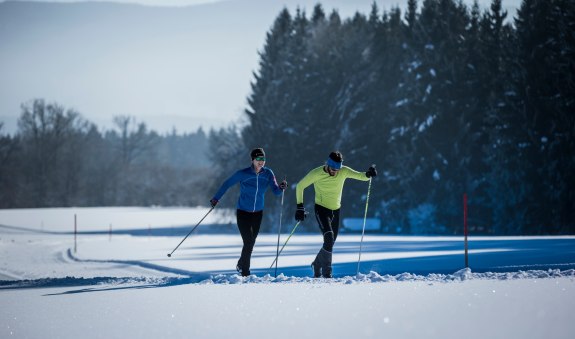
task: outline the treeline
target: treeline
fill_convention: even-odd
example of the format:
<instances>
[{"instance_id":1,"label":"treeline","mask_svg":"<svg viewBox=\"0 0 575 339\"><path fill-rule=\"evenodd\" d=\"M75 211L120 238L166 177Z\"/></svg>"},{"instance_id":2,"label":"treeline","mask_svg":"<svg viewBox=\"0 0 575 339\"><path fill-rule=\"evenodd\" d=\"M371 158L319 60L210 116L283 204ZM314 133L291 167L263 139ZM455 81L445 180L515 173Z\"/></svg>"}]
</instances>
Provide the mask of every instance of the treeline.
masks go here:
<instances>
[{"instance_id":1,"label":"treeline","mask_svg":"<svg viewBox=\"0 0 575 339\"><path fill-rule=\"evenodd\" d=\"M210 178L209 161L206 155L209 136L200 128L196 133L159 135L131 116L115 116L113 130L101 131L93 124L83 118L80 113L57 104L48 104L43 100L37 99L22 106L22 112L18 122L18 129L14 136L2 133L2 124L0 124L0 208L57 207L80 206L195 206L206 202L205 192Z\"/></svg>"},{"instance_id":2,"label":"treeline","mask_svg":"<svg viewBox=\"0 0 575 339\"><path fill-rule=\"evenodd\" d=\"M287 174L288 183L295 183L311 169L322 164L331 150L341 150L346 164L362 172L374 162L381 174L374 180L368 214L382 219L385 232L410 233L462 234L464 194L468 195L471 231L495 234L574 234L575 227L575 2L568 0L524 0L514 19L502 9L501 1L494 0L489 9L481 10L476 2L471 8L456 0L409 0L405 14L396 8L381 13L375 3L368 15L359 13L343 22L336 11L327 14L319 3L310 15L300 10L292 14L286 8L278 15L266 38L246 111L249 123L244 127L221 130L210 147L217 148L219 173L221 181L235 168L246 165L248 148L262 146L268 153L268 163L280 178ZM344 192L342 215L346 217L363 217L367 187L366 183L348 182ZM295 202L294 190L287 190L283 217L291 224ZM267 217L276 218L279 202L269 201ZM306 194L306 208L313 209L312 188ZM303 225L315 230L313 221Z\"/></svg>"},{"instance_id":3,"label":"treeline","mask_svg":"<svg viewBox=\"0 0 575 339\"><path fill-rule=\"evenodd\" d=\"M23 105L16 135L0 134L0 208L87 206L204 206L223 180L239 168L249 165L249 149L262 146L266 149L269 166L292 186L311 169L322 164L331 150L341 150L348 166L363 171L374 162L380 174L373 182L368 216L382 218L383 232L421 234L462 234L464 193L468 195L471 232L494 234L574 234L575 226L575 2L568 0L524 0L517 14L511 19L496 0L485 10L453 0L408 0L405 14L397 8L381 12L374 3L371 12L342 20L337 12L326 13L319 3L311 13L282 11L267 34L246 110L247 124L217 131L160 135L129 116L116 116L113 130L101 130L74 111L39 99ZM344 191L342 217L363 217L367 188L364 182L348 181ZM262 230L277 229L280 199L269 196ZM283 211L284 225L292 225L295 200L293 186L286 193ZM237 188L225 195L220 206L235 207ZM313 188L306 189L306 208L313 209ZM316 231L313 217L299 227Z\"/></svg>"}]
</instances>

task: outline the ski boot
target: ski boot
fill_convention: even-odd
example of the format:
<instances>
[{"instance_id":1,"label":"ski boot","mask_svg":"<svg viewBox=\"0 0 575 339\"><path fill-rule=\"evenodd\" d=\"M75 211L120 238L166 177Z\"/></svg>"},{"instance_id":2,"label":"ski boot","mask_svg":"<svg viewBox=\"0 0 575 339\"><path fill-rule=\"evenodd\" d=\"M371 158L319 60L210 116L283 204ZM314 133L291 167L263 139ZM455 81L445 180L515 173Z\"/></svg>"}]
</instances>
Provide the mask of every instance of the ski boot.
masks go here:
<instances>
[{"instance_id":1,"label":"ski boot","mask_svg":"<svg viewBox=\"0 0 575 339\"><path fill-rule=\"evenodd\" d=\"M311 266L313 270L314 278L318 278L322 277L327 278L332 278L332 269L331 265L332 261L332 253L322 248L318 253L315 259L312 263Z\"/></svg>"},{"instance_id":2,"label":"ski boot","mask_svg":"<svg viewBox=\"0 0 575 339\"><path fill-rule=\"evenodd\" d=\"M242 266L241 258L239 262L238 260L238 263L236 267L236 269L241 276L245 277L250 275L251 274L249 268L246 268L243 264Z\"/></svg>"},{"instance_id":3,"label":"ski boot","mask_svg":"<svg viewBox=\"0 0 575 339\"><path fill-rule=\"evenodd\" d=\"M327 251L325 251L324 260L322 263L322 277L325 278L332 278L332 253Z\"/></svg>"},{"instance_id":4,"label":"ski boot","mask_svg":"<svg viewBox=\"0 0 575 339\"><path fill-rule=\"evenodd\" d=\"M311 264L311 265L313 272L313 277L316 278L320 278L321 276L321 266L316 257L316 258Z\"/></svg>"}]
</instances>

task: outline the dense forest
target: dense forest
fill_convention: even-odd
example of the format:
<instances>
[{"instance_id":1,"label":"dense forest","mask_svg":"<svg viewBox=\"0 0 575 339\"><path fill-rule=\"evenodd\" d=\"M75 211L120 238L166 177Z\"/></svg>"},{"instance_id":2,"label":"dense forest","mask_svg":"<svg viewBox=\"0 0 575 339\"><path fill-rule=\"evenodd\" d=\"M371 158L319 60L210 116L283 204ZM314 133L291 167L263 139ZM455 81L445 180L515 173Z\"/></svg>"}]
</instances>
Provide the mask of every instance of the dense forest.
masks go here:
<instances>
[{"instance_id":1,"label":"dense forest","mask_svg":"<svg viewBox=\"0 0 575 339\"><path fill-rule=\"evenodd\" d=\"M468 195L470 224L473 232L495 234L574 234L575 227L575 2L568 0L525 0L514 18L509 18L499 0L494 0L489 9L481 11L477 3L470 7L455 0L409 0L405 14L398 9L380 12L375 4L367 15L359 13L343 22L336 11L326 14L319 4L309 16L304 11L281 12L268 32L246 111L249 121L245 127L221 132L215 146L225 157L217 163L223 176L244 161L247 147L261 146L267 149L270 167L293 184L311 169L324 163L330 151L340 149L348 166L364 171L374 162L381 174L373 181L369 215L382 219L384 233L462 234L463 230L463 193ZM347 181L341 215L348 217L363 217L367 184ZM291 212L294 207L294 190L288 190L285 195ZM305 198L308 209L312 208L313 200L311 193ZM241 162L234 164L226 159L237 159ZM238 133L243 143L236 142Z\"/></svg>"},{"instance_id":2,"label":"dense forest","mask_svg":"<svg viewBox=\"0 0 575 339\"><path fill-rule=\"evenodd\" d=\"M375 2L370 13L358 13L343 21L336 10L326 14L320 3L311 12L282 10L274 20L261 51L245 113L246 123L203 133L159 135L131 117L116 116L114 130L102 131L75 112L39 99L23 105L18 131L14 136L3 134L0 126L0 208L65 206L156 205L205 205L222 181L236 170L249 165L249 149L264 146L270 166L279 178L286 177L289 184L283 208L284 224L292 224L295 203L294 184L313 168L322 165L331 151L338 150L344 154L344 164L362 172L375 163L380 175L373 180L369 204L369 216L382 219L382 232L393 234L462 234L464 193L468 196L471 231L480 234L575 234L575 2L568 0L524 0L513 19L502 8L501 0L494 0L488 10L453 0L407 0L407 10L380 11ZM342 217L364 217L367 183L350 180L345 186L342 207ZM269 194L262 230L276 230L281 200ZM234 207L238 195L229 191L220 206ZM306 189L306 208L313 209L313 188ZM301 228L315 231L313 219Z\"/></svg>"}]
</instances>

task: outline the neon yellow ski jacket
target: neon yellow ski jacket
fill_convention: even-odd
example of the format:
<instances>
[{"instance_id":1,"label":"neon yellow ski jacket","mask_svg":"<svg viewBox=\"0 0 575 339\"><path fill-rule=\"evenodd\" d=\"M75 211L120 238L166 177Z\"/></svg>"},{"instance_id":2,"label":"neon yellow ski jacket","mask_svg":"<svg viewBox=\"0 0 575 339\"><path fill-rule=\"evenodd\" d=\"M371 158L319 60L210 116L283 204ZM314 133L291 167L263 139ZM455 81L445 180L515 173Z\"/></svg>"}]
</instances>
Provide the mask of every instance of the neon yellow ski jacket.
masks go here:
<instances>
[{"instance_id":1,"label":"neon yellow ski jacket","mask_svg":"<svg viewBox=\"0 0 575 339\"><path fill-rule=\"evenodd\" d=\"M305 177L300 180L296 186L296 203L298 204L303 203L304 189L313 184L315 192L315 203L331 210L338 210L341 206L341 200L344 183L346 179L350 178L363 181L369 181L369 178L362 172L358 172L344 165L336 174L337 175L331 176L324 171L324 166L320 166L310 171Z\"/></svg>"}]
</instances>

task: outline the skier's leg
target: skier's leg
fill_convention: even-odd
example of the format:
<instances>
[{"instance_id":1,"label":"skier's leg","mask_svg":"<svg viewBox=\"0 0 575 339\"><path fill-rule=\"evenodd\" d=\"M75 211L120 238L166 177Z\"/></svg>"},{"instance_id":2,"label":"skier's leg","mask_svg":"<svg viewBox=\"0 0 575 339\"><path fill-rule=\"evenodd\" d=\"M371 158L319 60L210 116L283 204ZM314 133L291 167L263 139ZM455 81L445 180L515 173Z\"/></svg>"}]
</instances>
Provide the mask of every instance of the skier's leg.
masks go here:
<instances>
[{"instance_id":1,"label":"skier's leg","mask_svg":"<svg viewBox=\"0 0 575 339\"><path fill-rule=\"evenodd\" d=\"M324 251L323 255L322 268L322 276L325 278L332 278L332 252L330 252Z\"/></svg>"},{"instance_id":2,"label":"skier's leg","mask_svg":"<svg viewBox=\"0 0 575 339\"><path fill-rule=\"evenodd\" d=\"M332 215L331 223L330 223L332 230L334 233L334 245L337 238L339 232L340 226L340 209L332 211L333 214Z\"/></svg>"},{"instance_id":3,"label":"skier's leg","mask_svg":"<svg viewBox=\"0 0 575 339\"><path fill-rule=\"evenodd\" d=\"M250 276L250 268L251 256L260 227L263 213L261 211L253 213L240 210L237 211L238 228L242 237L243 245L240 258L238 261L237 268L242 276Z\"/></svg>"},{"instance_id":4,"label":"skier's leg","mask_svg":"<svg viewBox=\"0 0 575 339\"><path fill-rule=\"evenodd\" d=\"M312 267L314 272L314 277L326 276L331 277L331 255L335 239L335 234L331 226L333 215L333 211L318 205L315 205L315 216L324 239L323 244L315 259L312 263Z\"/></svg>"},{"instance_id":5,"label":"skier's leg","mask_svg":"<svg viewBox=\"0 0 575 339\"><path fill-rule=\"evenodd\" d=\"M339 224L339 215L340 209L332 211L331 210L331 214L329 218L329 224L332 231L333 236L333 240L331 243L331 250L325 253L323 262L322 273L323 278L332 278L332 258L333 248L338 235L340 225Z\"/></svg>"},{"instance_id":6,"label":"skier's leg","mask_svg":"<svg viewBox=\"0 0 575 339\"><path fill-rule=\"evenodd\" d=\"M330 278L332 277L332 255L333 249L339 230L339 214L340 210L331 210L318 205L316 205L316 218L324 237L324 242L321 250L318 254L314 263L321 266L321 274L323 277ZM314 276L319 272L314 265Z\"/></svg>"},{"instance_id":7,"label":"skier's leg","mask_svg":"<svg viewBox=\"0 0 575 339\"><path fill-rule=\"evenodd\" d=\"M236 213L237 215L237 221L238 229L242 238L243 244L241 255L238 261L236 268L240 274L242 274L244 265L245 257L245 253L247 249L250 239L249 223L244 212L238 209Z\"/></svg>"},{"instance_id":8,"label":"skier's leg","mask_svg":"<svg viewBox=\"0 0 575 339\"><path fill-rule=\"evenodd\" d=\"M260 212L255 212L251 214L250 240L248 249L245 254L246 258L244 262L244 266L247 271L247 275L250 275L251 257L256 241L256 239L259 233L263 215L262 211L258 211Z\"/></svg>"},{"instance_id":9,"label":"skier's leg","mask_svg":"<svg viewBox=\"0 0 575 339\"><path fill-rule=\"evenodd\" d=\"M318 253L315 258L311 265L313 272L313 277L315 278L317 278L321 277L321 266L322 268L320 256L321 251L323 251L323 247Z\"/></svg>"},{"instance_id":10,"label":"skier's leg","mask_svg":"<svg viewBox=\"0 0 575 339\"><path fill-rule=\"evenodd\" d=\"M315 205L315 214L318 225L323 236L323 243L322 248L329 252L332 252L335 239L335 234L333 230L331 225L333 216L333 211L319 205Z\"/></svg>"}]
</instances>

